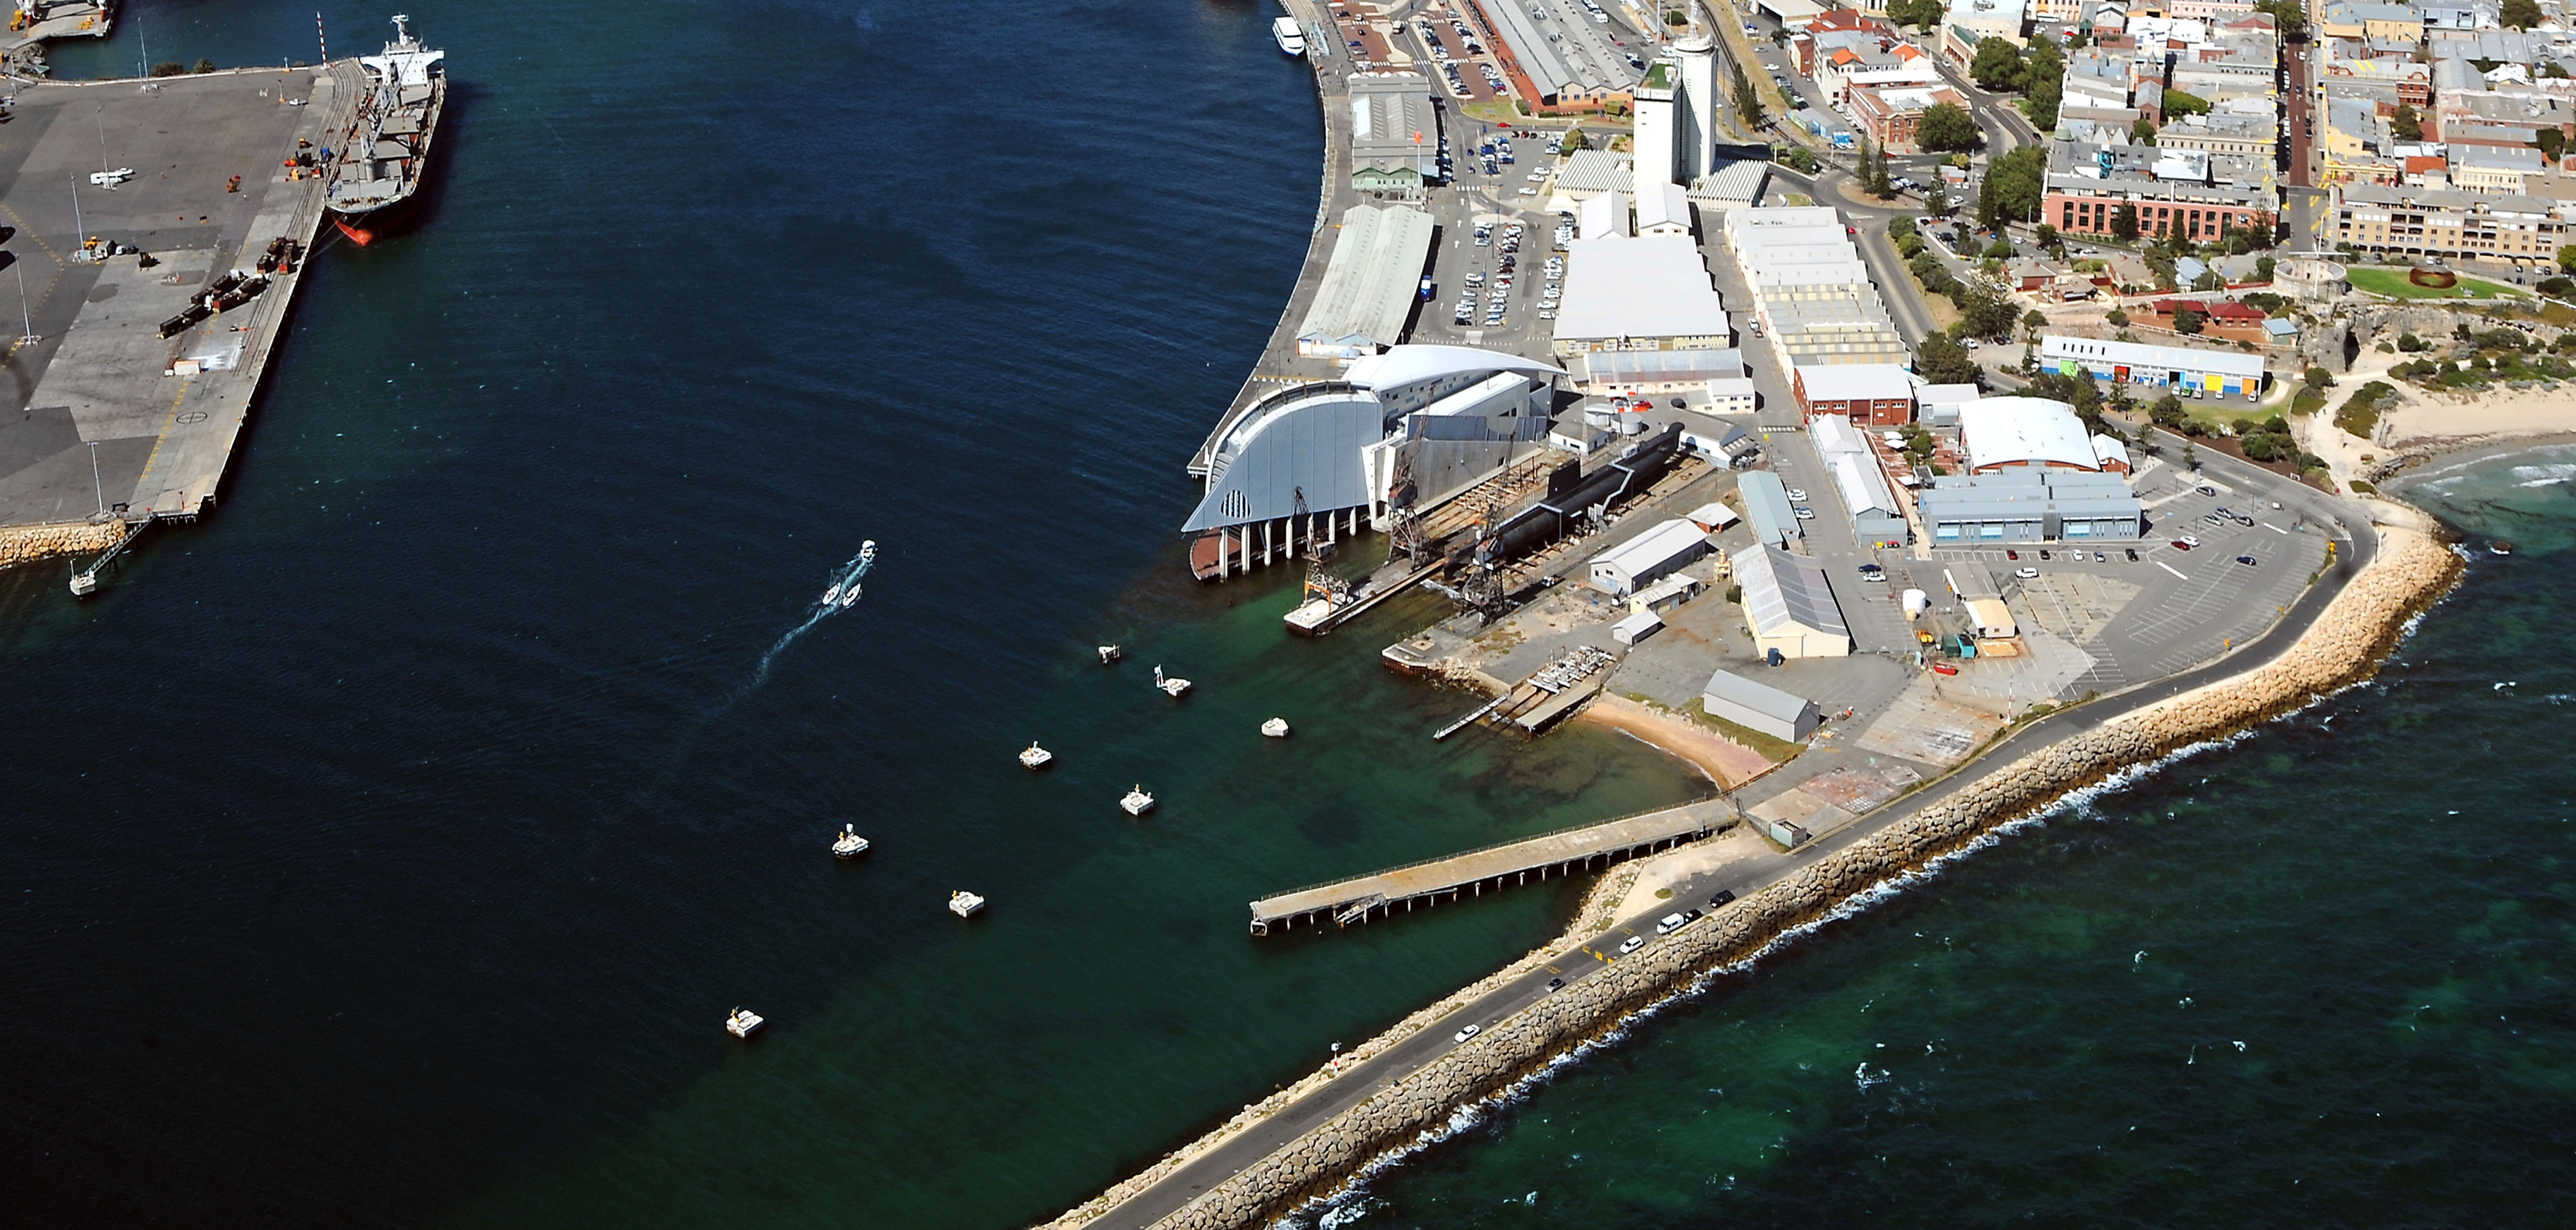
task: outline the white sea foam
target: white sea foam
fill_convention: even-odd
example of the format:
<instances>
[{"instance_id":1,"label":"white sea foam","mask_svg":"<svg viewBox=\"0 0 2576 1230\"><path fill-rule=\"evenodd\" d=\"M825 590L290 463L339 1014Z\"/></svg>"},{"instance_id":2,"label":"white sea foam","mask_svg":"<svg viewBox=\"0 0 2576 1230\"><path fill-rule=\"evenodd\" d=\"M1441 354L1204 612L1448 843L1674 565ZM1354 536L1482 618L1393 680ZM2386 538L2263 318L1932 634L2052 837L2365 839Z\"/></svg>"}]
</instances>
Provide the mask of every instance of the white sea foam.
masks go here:
<instances>
[{"instance_id":1,"label":"white sea foam","mask_svg":"<svg viewBox=\"0 0 2576 1230\"><path fill-rule=\"evenodd\" d=\"M2511 467L2511 473L2517 481L2518 486L2529 488L2567 483L2571 477L2576 477L2576 463L2559 463L2547 465L2518 465Z\"/></svg>"}]
</instances>

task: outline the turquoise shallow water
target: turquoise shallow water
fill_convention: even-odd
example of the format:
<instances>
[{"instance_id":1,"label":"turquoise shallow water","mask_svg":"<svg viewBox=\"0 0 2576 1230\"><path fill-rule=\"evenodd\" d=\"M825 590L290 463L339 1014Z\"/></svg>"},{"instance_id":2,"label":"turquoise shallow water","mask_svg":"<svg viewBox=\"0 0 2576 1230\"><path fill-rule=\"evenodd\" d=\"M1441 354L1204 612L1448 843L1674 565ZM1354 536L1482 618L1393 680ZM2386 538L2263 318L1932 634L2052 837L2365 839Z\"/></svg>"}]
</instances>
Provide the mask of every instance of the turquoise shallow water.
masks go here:
<instances>
[{"instance_id":1,"label":"turquoise shallow water","mask_svg":"<svg viewBox=\"0 0 2576 1230\"><path fill-rule=\"evenodd\" d=\"M1803 1224L2558 1225L2576 1207L2576 773L2566 757L2576 677L2563 646L2576 595L2567 564L2576 526L2562 455L2503 458L2440 477L2422 495L2479 538L2510 535L2522 552L2501 561L2478 552L2463 590L2438 606L2375 682L2035 822L1638 1026L1624 1043L1560 1074L1330 1211L1332 1222L1415 1226Z\"/></svg>"}]
</instances>

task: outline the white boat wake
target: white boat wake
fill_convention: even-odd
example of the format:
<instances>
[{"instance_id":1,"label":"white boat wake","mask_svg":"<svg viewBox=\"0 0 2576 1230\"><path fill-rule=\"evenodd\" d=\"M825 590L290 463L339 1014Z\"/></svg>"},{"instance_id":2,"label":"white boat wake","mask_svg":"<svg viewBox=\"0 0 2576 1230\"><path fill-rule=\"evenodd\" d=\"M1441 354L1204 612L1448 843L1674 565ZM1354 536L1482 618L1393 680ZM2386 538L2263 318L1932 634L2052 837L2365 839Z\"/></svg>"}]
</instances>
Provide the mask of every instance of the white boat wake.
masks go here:
<instances>
[{"instance_id":1,"label":"white boat wake","mask_svg":"<svg viewBox=\"0 0 2576 1230\"><path fill-rule=\"evenodd\" d=\"M866 540L857 556L836 570L826 590L811 606L805 619L780 637L762 656L754 674L728 701L728 705L742 699L765 684L777 659L795 642L825 619L853 605L861 596L863 579L872 568L876 553L876 543Z\"/></svg>"}]
</instances>

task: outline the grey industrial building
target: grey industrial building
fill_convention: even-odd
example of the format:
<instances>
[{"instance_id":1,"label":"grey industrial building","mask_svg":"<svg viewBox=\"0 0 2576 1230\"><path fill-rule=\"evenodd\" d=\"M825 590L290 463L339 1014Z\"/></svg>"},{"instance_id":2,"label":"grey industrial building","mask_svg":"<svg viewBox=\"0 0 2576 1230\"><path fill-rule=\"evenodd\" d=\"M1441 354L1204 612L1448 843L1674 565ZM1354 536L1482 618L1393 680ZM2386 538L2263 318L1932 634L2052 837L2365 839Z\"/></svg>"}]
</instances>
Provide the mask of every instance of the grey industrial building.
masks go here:
<instances>
[{"instance_id":1,"label":"grey industrial building","mask_svg":"<svg viewBox=\"0 0 2576 1230\"><path fill-rule=\"evenodd\" d=\"M1918 510L1935 546L2013 543L2121 543L2141 540L2146 530L2145 508L2119 475L2081 471L2029 468L1979 475L1936 478L1918 494Z\"/></svg>"},{"instance_id":2,"label":"grey industrial building","mask_svg":"<svg viewBox=\"0 0 2576 1230\"><path fill-rule=\"evenodd\" d=\"M1746 515L1753 525L1757 539L1765 545L1783 547L1803 535L1787 497L1785 485L1775 472L1759 470L1745 473L1739 482L1739 492L1744 502Z\"/></svg>"},{"instance_id":3,"label":"grey industrial building","mask_svg":"<svg viewBox=\"0 0 2576 1230\"><path fill-rule=\"evenodd\" d=\"M1434 226L1428 213L1407 207L1359 205L1345 211L1321 281L1297 336L1298 352L1309 355L1374 354L1399 342L1416 303L1419 281L1428 262Z\"/></svg>"},{"instance_id":4,"label":"grey industrial building","mask_svg":"<svg viewBox=\"0 0 2576 1230\"><path fill-rule=\"evenodd\" d=\"M1416 192L1439 179L1439 121L1427 78L1408 72L1353 73L1348 79L1349 103L1352 110L1352 186L1358 190Z\"/></svg>"},{"instance_id":5,"label":"grey industrial building","mask_svg":"<svg viewBox=\"0 0 2576 1230\"><path fill-rule=\"evenodd\" d=\"M1704 688L1702 703L1709 715L1780 739L1803 742L1822 720L1817 703L1723 669L1713 674Z\"/></svg>"}]
</instances>

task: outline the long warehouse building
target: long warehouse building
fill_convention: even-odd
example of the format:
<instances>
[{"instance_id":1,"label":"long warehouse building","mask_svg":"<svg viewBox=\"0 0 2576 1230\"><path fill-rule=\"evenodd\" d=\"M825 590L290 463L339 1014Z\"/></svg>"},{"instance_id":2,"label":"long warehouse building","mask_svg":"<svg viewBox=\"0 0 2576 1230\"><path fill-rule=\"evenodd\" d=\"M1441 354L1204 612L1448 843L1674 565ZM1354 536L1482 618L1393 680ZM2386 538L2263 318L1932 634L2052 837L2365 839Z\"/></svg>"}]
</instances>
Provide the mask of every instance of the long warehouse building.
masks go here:
<instances>
[{"instance_id":1,"label":"long warehouse building","mask_svg":"<svg viewBox=\"0 0 2576 1230\"><path fill-rule=\"evenodd\" d=\"M1296 338L1300 355L1374 355L1399 343L1416 301L1419 281L1428 262L1434 227L1429 213L1407 207L1358 205L1345 212L1323 279Z\"/></svg>"}]
</instances>

